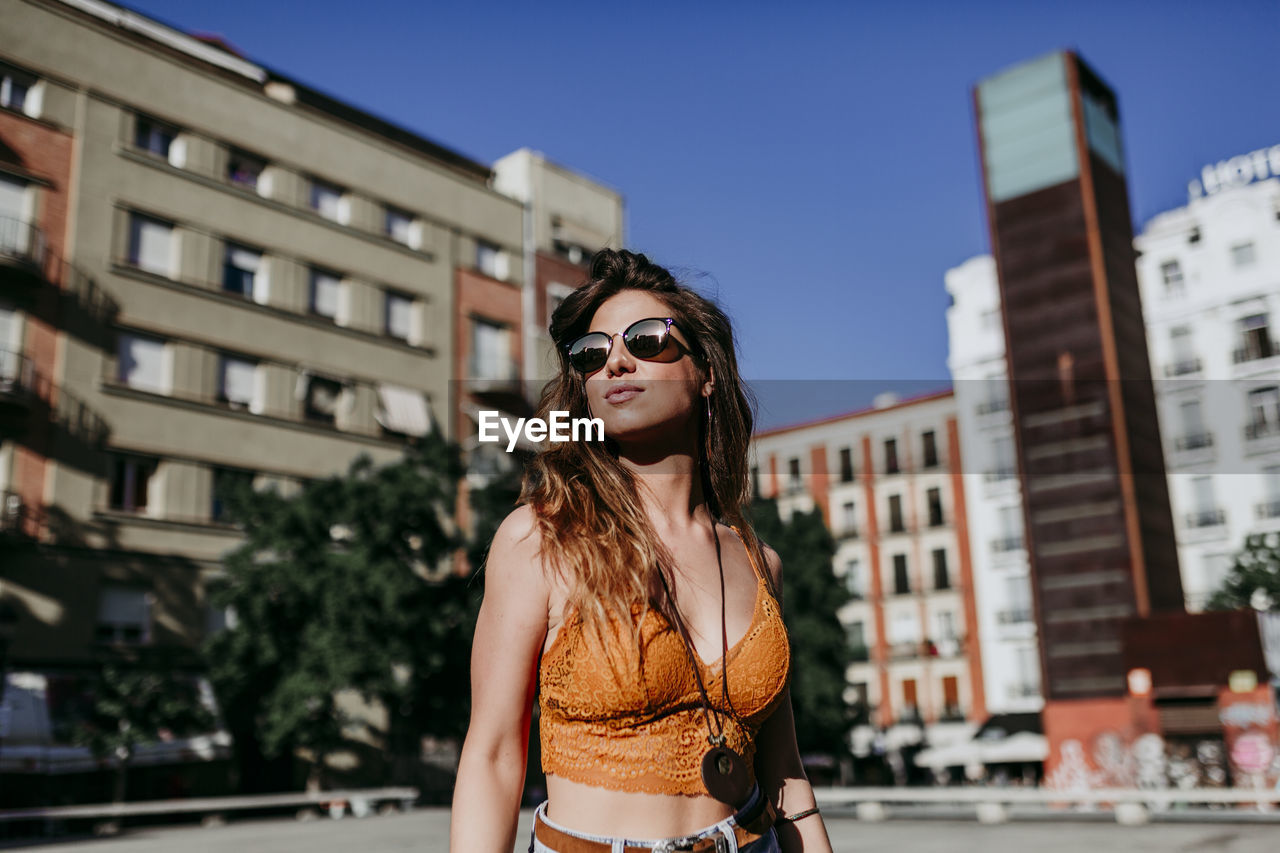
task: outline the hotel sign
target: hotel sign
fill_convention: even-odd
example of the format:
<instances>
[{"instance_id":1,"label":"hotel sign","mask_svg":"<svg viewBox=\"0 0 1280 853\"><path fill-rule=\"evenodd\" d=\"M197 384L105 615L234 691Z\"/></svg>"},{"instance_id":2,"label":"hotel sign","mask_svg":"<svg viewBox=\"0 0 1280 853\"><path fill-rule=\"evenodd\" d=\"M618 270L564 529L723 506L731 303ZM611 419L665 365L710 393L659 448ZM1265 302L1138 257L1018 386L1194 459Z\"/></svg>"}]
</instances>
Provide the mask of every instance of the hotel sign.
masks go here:
<instances>
[{"instance_id":1,"label":"hotel sign","mask_svg":"<svg viewBox=\"0 0 1280 853\"><path fill-rule=\"evenodd\" d=\"M1189 199L1213 195L1223 190L1245 185L1274 176L1280 177L1280 144L1211 164L1207 164L1202 168L1200 179L1189 181L1188 188Z\"/></svg>"}]
</instances>

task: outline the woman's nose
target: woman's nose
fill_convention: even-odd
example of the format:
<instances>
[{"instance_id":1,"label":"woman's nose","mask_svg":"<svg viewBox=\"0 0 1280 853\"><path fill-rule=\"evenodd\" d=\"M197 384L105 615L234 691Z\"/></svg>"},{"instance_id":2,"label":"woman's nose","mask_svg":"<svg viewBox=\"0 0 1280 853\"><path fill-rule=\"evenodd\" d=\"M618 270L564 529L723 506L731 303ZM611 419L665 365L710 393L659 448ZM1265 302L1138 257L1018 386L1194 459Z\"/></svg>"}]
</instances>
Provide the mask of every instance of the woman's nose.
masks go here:
<instances>
[{"instance_id":1,"label":"woman's nose","mask_svg":"<svg viewBox=\"0 0 1280 853\"><path fill-rule=\"evenodd\" d=\"M606 363L606 367L609 375L618 375L624 372L629 372L635 370L635 363L631 354L626 346L621 333L615 333Z\"/></svg>"}]
</instances>

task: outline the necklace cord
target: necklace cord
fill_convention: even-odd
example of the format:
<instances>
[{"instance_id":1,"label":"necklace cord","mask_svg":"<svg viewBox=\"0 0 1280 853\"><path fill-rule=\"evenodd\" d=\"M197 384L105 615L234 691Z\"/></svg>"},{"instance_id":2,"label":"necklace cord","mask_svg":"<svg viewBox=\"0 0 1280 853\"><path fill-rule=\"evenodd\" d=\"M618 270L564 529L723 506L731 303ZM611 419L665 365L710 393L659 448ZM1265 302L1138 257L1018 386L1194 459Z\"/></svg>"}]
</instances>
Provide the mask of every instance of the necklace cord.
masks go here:
<instances>
[{"instance_id":1,"label":"necklace cord","mask_svg":"<svg viewBox=\"0 0 1280 853\"><path fill-rule=\"evenodd\" d=\"M663 570L659 565L659 576L672 611L676 625L692 667L703 701L703 711L708 731L708 741L714 746L720 746L724 740L724 726L717 711L715 713L716 725L714 730L711 723L713 711L708 694L701 676L701 668L693 650L693 645ZM718 532L714 530L715 523L713 519L713 537L716 547L721 593L722 641L723 647L721 668L722 692L726 707L732 709L727 686L727 654L728 648L724 573Z\"/></svg>"}]
</instances>

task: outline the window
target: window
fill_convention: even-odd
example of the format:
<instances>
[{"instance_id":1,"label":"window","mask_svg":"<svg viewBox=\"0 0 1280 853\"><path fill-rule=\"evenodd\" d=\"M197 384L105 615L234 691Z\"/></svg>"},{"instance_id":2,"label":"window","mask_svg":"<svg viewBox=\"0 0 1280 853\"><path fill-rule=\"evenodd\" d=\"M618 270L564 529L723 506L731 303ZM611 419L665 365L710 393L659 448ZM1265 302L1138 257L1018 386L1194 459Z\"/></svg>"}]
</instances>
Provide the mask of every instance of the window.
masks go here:
<instances>
[{"instance_id":1,"label":"window","mask_svg":"<svg viewBox=\"0 0 1280 853\"><path fill-rule=\"evenodd\" d=\"M999 308L983 311L981 315L981 326L985 329L998 329L1001 325L1001 311Z\"/></svg>"},{"instance_id":2,"label":"window","mask_svg":"<svg viewBox=\"0 0 1280 853\"><path fill-rule=\"evenodd\" d=\"M243 296L248 299L256 299L261 300L257 292L257 280L262 268L262 253L246 247L228 243L224 250L223 291Z\"/></svg>"},{"instance_id":3,"label":"window","mask_svg":"<svg viewBox=\"0 0 1280 853\"><path fill-rule=\"evenodd\" d=\"M1194 498L1194 505L1198 515L1211 515L1216 509L1216 500L1212 477L1205 476L1192 478L1192 486Z\"/></svg>"},{"instance_id":4,"label":"window","mask_svg":"<svg viewBox=\"0 0 1280 853\"><path fill-rule=\"evenodd\" d=\"M345 192L342 188L315 178L311 178L310 207L321 216L332 221L346 224L349 217L349 205Z\"/></svg>"},{"instance_id":5,"label":"window","mask_svg":"<svg viewBox=\"0 0 1280 853\"><path fill-rule=\"evenodd\" d=\"M548 283L547 290L547 316L548 322L560 305L572 291L572 287L556 282Z\"/></svg>"},{"instance_id":6,"label":"window","mask_svg":"<svg viewBox=\"0 0 1280 853\"><path fill-rule=\"evenodd\" d=\"M759 466L751 466L750 470L751 492L753 498L757 498L761 496L759 478Z\"/></svg>"},{"instance_id":7,"label":"window","mask_svg":"<svg viewBox=\"0 0 1280 853\"><path fill-rule=\"evenodd\" d=\"M266 165L266 160L238 149L232 149L229 153L227 178L230 183L248 189L257 191L261 189L260 185Z\"/></svg>"},{"instance_id":8,"label":"window","mask_svg":"<svg viewBox=\"0 0 1280 853\"><path fill-rule=\"evenodd\" d=\"M905 720L919 720L919 715L917 685L916 679L905 679L903 682L903 698L904 700L901 718Z\"/></svg>"},{"instance_id":9,"label":"window","mask_svg":"<svg viewBox=\"0 0 1280 853\"><path fill-rule=\"evenodd\" d=\"M926 431L922 434L923 452L923 467L928 468L932 468L938 466L938 456L936 442L935 431Z\"/></svg>"},{"instance_id":10,"label":"window","mask_svg":"<svg viewBox=\"0 0 1280 853\"><path fill-rule=\"evenodd\" d=\"M917 643L921 640L919 623L915 613L910 610L896 610L889 622L889 642L895 644Z\"/></svg>"},{"instance_id":11,"label":"window","mask_svg":"<svg viewBox=\"0 0 1280 853\"><path fill-rule=\"evenodd\" d=\"M472 346L470 370L473 378L485 380L508 380L516 377L515 364L511 357L510 332L506 327L474 317L472 325Z\"/></svg>"},{"instance_id":12,"label":"window","mask_svg":"<svg viewBox=\"0 0 1280 853\"><path fill-rule=\"evenodd\" d=\"M1246 436L1252 439L1280 432L1280 387L1268 386L1251 390L1248 395L1249 421L1246 430Z\"/></svg>"},{"instance_id":13,"label":"window","mask_svg":"<svg viewBox=\"0 0 1280 853\"><path fill-rule=\"evenodd\" d=\"M163 123L151 118L140 115L136 117L134 144L140 150L157 156L166 160L170 159L174 142L177 136L177 129L170 125Z\"/></svg>"},{"instance_id":14,"label":"window","mask_svg":"<svg viewBox=\"0 0 1280 853\"><path fill-rule=\"evenodd\" d=\"M343 394L343 384L336 380L307 373L305 380L304 416L309 420L322 423L335 424L338 406Z\"/></svg>"},{"instance_id":15,"label":"window","mask_svg":"<svg viewBox=\"0 0 1280 853\"><path fill-rule=\"evenodd\" d=\"M854 468L852 454L852 448L846 447L840 450L839 454L840 476L840 482L845 483L854 481Z\"/></svg>"},{"instance_id":16,"label":"window","mask_svg":"<svg viewBox=\"0 0 1280 853\"><path fill-rule=\"evenodd\" d=\"M941 610L935 613L935 638L939 640L952 641L958 639L958 633L956 627L956 615L953 611L947 610Z\"/></svg>"},{"instance_id":17,"label":"window","mask_svg":"<svg viewBox=\"0 0 1280 853\"><path fill-rule=\"evenodd\" d=\"M1180 417L1182 428L1182 435L1176 439L1176 445L1178 449L1190 449L1208 446L1210 442L1204 424L1201 404L1199 400L1192 399L1181 402L1179 406Z\"/></svg>"},{"instance_id":18,"label":"window","mask_svg":"<svg viewBox=\"0 0 1280 853\"><path fill-rule=\"evenodd\" d=\"M1269 331L1268 316L1264 312L1243 317L1239 322L1239 326L1244 346L1235 352L1235 363L1271 357L1275 352Z\"/></svg>"},{"instance_id":19,"label":"window","mask_svg":"<svg viewBox=\"0 0 1280 853\"><path fill-rule=\"evenodd\" d=\"M168 393L170 389L170 366L168 349L164 341L131 333L120 333L117 337L117 380L131 388L158 393Z\"/></svg>"},{"instance_id":20,"label":"window","mask_svg":"<svg viewBox=\"0 0 1280 853\"><path fill-rule=\"evenodd\" d=\"M896 446L896 439L886 439L884 442L885 474L892 474L900 472Z\"/></svg>"},{"instance_id":21,"label":"window","mask_svg":"<svg viewBox=\"0 0 1280 853\"><path fill-rule=\"evenodd\" d=\"M129 225L128 263L140 269L160 276L171 277L174 269L174 249L173 224L137 213L130 213Z\"/></svg>"},{"instance_id":22,"label":"window","mask_svg":"<svg viewBox=\"0 0 1280 853\"><path fill-rule=\"evenodd\" d=\"M258 388L258 365L255 361L224 355L219 358L219 367L217 399L235 409L246 410L258 413L261 409Z\"/></svg>"},{"instance_id":23,"label":"window","mask_svg":"<svg viewBox=\"0 0 1280 853\"><path fill-rule=\"evenodd\" d=\"M26 257L32 246L30 221L32 217L32 196L27 182L6 176L0 174L0 253L10 253Z\"/></svg>"},{"instance_id":24,"label":"window","mask_svg":"<svg viewBox=\"0 0 1280 853\"><path fill-rule=\"evenodd\" d=\"M142 589L118 586L106 586L100 590L96 634L96 639L102 643L126 645L145 645L151 641L151 610L153 598L152 594Z\"/></svg>"},{"instance_id":25,"label":"window","mask_svg":"<svg viewBox=\"0 0 1280 853\"><path fill-rule=\"evenodd\" d=\"M846 564L845 582L847 590L853 598L859 600L865 597L866 591L865 584L865 580L862 575L861 565L859 559L850 559Z\"/></svg>"},{"instance_id":26,"label":"window","mask_svg":"<svg viewBox=\"0 0 1280 853\"><path fill-rule=\"evenodd\" d=\"M1179 261L1175 260L1172 260L1161 263L1160 269L1162 280L1167 291L1174 292L1179 292L1183 289L1184 279Z\"/></svg>"},{"instance_id":27,"label":"window","mask_svg":"<svg viewBox=\"0 0 1280 853\"><path fill-rule=\"evenodd\" d=\"M933 549L932 554L934 581L934 588L938 590L945 590L950 589L950 584L947 560L947 553L945 549Z\"/></svg>"},{"instance_id":28,"label":"window","mask_svg":"<svg viewBox=\"0 0 1280 853\"><path fill-rule=\"evenodd\" d=\"M908 572L907 556L904 554L895 554L893 557L894 581L894 586L895 594L902 595L908 594L912 591Z\"/></svg>"},{"instance_id":29,"label":"window","mask_svg":"<svg viewBox=\"0 0 1280 853\"><path fill-rule=\"evenodd\" d=\"M999 511L999 528L1001 532L1000 546L996 550L1008 551L1017 550L1023 546L1021 510L1020 506L1002 506Z\"/></svg>"},{"instance_id":30,"label":"window","mask_svg":"<svg viewBox=\"0 0 1280 853\"><path fill-rule=\"evenodd\" d=\"M338 274L313 268L310 277L310 291L309 308L312 313L337 322L343 294L342 280Z\"/></svg>"},{"instance_id":31,"label":"window","mask_svg":"<svg viewBox=\"0 0 1280 853\"><path fill-rule=\"evenodd\" d=\"M853 659L856 661L864 661L868 658L864 654L868 651L865 633L865 626L863 622L858 621L850 623L846 630L849 646L854 655ZM863 653L863 656L859 656L859 652Z\"/></svg>"},{"instance_id":32,"label":"window","mask_svg":"<svg viewBox=\"0 0 1280 853\"><path fill-rule=\"evenodd\" d=\"M385 295L384 324L384 332L389 336L408 342L412 337L414 299L410 296L392 291L387 291Z\"/></svg>"},{"instance_id":33,"label":"window","mask_svg":"<svg viewBox=\"0 0 1280 853\"><path fill-rule=\"evenodd\" d=\"M145 513L149 508L149 486L156 469L156 460L144 457L121 455L112 456L110 477L109 508L124 512Z\"/></svg>"},{"instance_id":34,"label":"window","mask_svg":"<svg viewBox=\"0 0 1280 853\"><path fill-rule=\"evenodd\" d=\"M1014 445L1012 436L1002 436L994 440L995 469L993 479L1002 480L1016 476L1016 463L1014 457Z\"/></svg>"},{"instance_id":35,"label":"window","mask_svg":"<svg viewBox=\"0 0 1280 853\"><path fill-rule=\"evenodd\" d=\"M1236 267L1252 266L1256 261L1256 254L1254 242L1250 241L1232 246L1230 250L1232 265Z\"/></svg>"},{"instance_id":36,"label":"window","mask_svg":"<svg viewBox=\"0 0 1280 853\"><path fill-rule=\"evenodd\" d=\"M1192 245L1197 244L1202 240L1202 233L1200 227L1193 227L1189 233L1187 242Z\"/></svg>"},{"instance_id":37,"label":"window","mask_svg":"<svg viewBox=\"0 0 1280 853\"><path fill-rule=\"evenodd\" d=\"M848 535L856 533L857 528L856 507L854 501L849 501L842 504L842 532Z\"/></svg>"},{"instance_id":38,"label":"window","mask_svg":"<svg viewBox=\"0 0 1280 853\"><path fill-rule=\"evenodd\" d=\"M477 253L476 258L476 267L478 271L492 278L505 281L509 274L509 257L498 245L479 239L476 244Z\"/></svg>"},{"instance_id":39,"label":"window","mask_svg":"<svg viewBox=\"0 0 1280 853\"><path fill-rule=\"evenodd\" d=\"M1004 375L1000 374L992 374L983 379L986 389L986 399L978 404L978 414L983 415L1004 411L1008 408L1008 384Z\"/></svg>"},{"instance_id":40,"label":"window","mask_svg":"<svg viewBox=\"0 0 1280 853\"><path fill-rule=\"evenodd\" d=\"M904 532L906 529L902 511L902 500L900 495L889 495L889 507L890 532L897 533Z\"/></svg>"},{"instance_id":41,"label":"window","mask_svg":"<svg viewBox=\"0 0 1280 853\"><path fill-rule=\"evenodd\" d=\"M255 475L253 471L235 468L215 467L213 471L211 502L211 520L220 523L230 523L232 519L230 513L230 501L243 489L251 488Z\"/></svg>"},{"instance_id":42,"label":"window","mask_svg":"<svg viewBox=\"0 0 1280 853\"><path fill-rule=\"evenodd\" d=\"M927 496L929 519L930 526L935 527L942 526L944 523L943 508L940 488L931 488L927 490Z\"/></svg>"},{"instance_id":43,"label":"window","mask_svg":"<svg viewBox=\"0 0 1280 853\"><path fill-rule=\"evenodd\" d=\"M413 214L387 205L384 224L385 234L392 240L417 249L419 241L419 230Z\"/></svg>"},{"instance_id":44,"label":"window","mask_svg":"<svg viewBox=\"0 0 1280 853\"><path fill-rule=\"evenodd\" d=\"M789 478L788 487L790 492L797 492L803 490L803 485L800 464L800 459L792 457L788 462L789 474Z\"/></svg>"},{"instance_id":45,"label":"window","mask_svg":"<svg viewBox=\"0 0 1280 853\"><path fill-rule=\"evenodd\" d=\"M1006 578L1006 609L997 614L998 621L1004 624L1020 624L1032 621L1032 596L1029 578L1023 576Z\"/></svg>"},{"instance_id":46,"label":"window","mask_svg":"<svg viewBox=\"0 0 1280 853\"><path fill-rule=\"evenodd\" d=\"M8 67L0 66L0 107L6 108L17 111L28 111L31 92L37 80L32 76Z\"/></svg>"}]
</instances>

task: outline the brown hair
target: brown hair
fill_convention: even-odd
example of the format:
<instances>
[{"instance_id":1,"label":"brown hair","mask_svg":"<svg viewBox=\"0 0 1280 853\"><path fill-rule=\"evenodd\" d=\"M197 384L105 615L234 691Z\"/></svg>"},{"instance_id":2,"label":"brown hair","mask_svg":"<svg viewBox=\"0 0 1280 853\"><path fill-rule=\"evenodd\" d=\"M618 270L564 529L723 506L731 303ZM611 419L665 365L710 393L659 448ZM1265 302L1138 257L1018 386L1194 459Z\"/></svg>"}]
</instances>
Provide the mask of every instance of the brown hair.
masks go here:
<instances>
[{"instance_id":1,"label":"brown hair","mask_svg":"<svg viewBox=\"0 0 1280 853\"><path fill-rule=\"evenodd\" d=\"M672 605L663 594L659 567L671 567L672 557L651 526L638 497L636 475L618 460L618 444L609 440L551 443L529 463L519 501L534 508L544 551L555 556L546 562L569 583L569 607L580 613L585 624L602 636L610 613L621 615L625 625L633 603L657 607L674 625ZM712 418L699 417L700 474L703 493L712 518L736 526L759 566L764 567L763 552L745 511L750 499L748 449L755 419L756 399L740 378L730 320L713 302L675 281L671 273L639 253L605 248L593 257L587 282L567 296L553 314L549 329L560 359L560 373L544 387L536 416L546 419L551 411L567 411L571 418L590 416L583 376L569 365L565 345L589 331L588 325L601 304L623 290L641 290L663 301L688 340L705 378L709 367L716 379L710 400ZM633 635L638 641L639 623L633 623ZM772 578L764 572L772 592Z\"/></svg>"}]
</instances>

